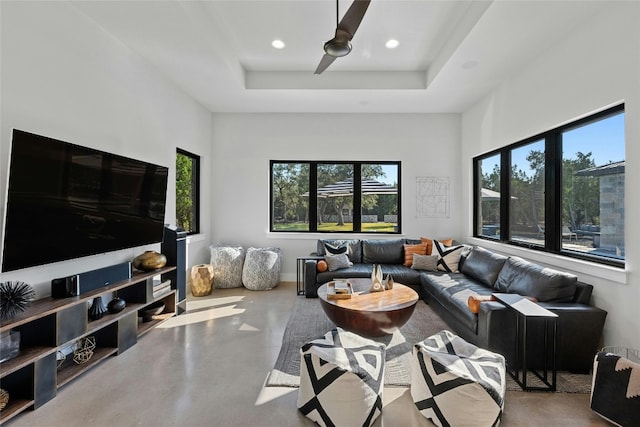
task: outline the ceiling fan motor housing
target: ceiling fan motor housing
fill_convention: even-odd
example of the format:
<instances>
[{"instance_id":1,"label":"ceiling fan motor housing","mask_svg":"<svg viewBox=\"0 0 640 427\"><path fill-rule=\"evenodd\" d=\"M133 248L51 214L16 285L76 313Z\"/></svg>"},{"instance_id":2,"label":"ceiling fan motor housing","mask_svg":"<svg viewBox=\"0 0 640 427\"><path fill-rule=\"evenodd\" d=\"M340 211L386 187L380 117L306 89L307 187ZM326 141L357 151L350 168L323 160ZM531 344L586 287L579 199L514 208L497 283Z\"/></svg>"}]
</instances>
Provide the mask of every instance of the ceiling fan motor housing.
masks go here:
<instances>
[{"instance_id":1,"label":"ceiling fan motor housing","mask_svg":"<svg viewBox=\"0 0 640 427\"><path fill-rule=\"evenodd\" d=\"M336 57L341 57L345 56L351 52L352 46L349 41L340 41L333 39L324 44L324 51L329 55Z\"/></svg>"}]
</instances>

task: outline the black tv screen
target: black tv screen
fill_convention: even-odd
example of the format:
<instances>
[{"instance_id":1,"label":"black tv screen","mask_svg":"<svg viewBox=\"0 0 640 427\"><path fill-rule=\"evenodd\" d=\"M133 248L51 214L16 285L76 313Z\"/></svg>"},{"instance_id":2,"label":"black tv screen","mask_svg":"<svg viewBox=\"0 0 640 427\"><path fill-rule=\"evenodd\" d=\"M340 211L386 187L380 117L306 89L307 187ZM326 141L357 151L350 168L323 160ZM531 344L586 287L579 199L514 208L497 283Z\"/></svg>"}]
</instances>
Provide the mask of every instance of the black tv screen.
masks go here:
<instances>
[{"instance_id":1,"label":"black tv screen","mask_svg":"<svg viewBox=\"0 0 640 427\"><path fill-rule=\"evenodd\" d=\"M159 242L163 236L168 168L153 164L14 129L12 143L6 211L2 271L9 271Z\"/></svg>"}]
</instances>

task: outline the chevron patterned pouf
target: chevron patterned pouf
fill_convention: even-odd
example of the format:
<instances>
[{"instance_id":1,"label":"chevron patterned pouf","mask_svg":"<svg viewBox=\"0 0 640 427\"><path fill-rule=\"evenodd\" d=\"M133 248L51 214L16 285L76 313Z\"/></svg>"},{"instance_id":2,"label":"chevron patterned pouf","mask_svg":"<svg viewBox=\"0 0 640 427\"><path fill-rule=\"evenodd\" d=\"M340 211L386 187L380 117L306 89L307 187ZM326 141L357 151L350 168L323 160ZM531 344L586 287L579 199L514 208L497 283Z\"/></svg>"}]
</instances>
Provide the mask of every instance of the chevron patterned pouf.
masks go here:
<instances>
[{"instance_id":1,"label":"chevron patterned pouf","mask_svg":"<svg viewBox=\"0 0 640 427\"><path fill-rule=\"evenodd\" d=\"M640 421L640 365L638 356L640 352L628 349L627 357L605 351L598 352L594 358L593 383L590 406L593 411L614 424L625 427L637 426Z\"/></svg>"},{"instance_id":2,"label":"chevron patterned pouf","mask_svg":"<svg viewBox=\"0 0 640 427\"><path fill-rule=\"evenodd\" d=\"M421 414L439 426L498 426L504 405L505 387L505 360L502 355L478 348L448 331L442 331L413 346L412 359L412 371L411 394L414 402Z\"/></svg>"},{"instance_id":3,"label":"chevron patterned pouf","mask_svg":"<svg viewBox=\"0 0 640 427\"><path fill-rule=\"evenodd\" d=\"M312 341L302 346L301 350L300 385L297 406L304 415L322 426L370 426L380 414L382 410L382 397L384 382L384 365L386 349L385 345L365 338L337 327L323 337Z\"/></svg>"}]
</instances>

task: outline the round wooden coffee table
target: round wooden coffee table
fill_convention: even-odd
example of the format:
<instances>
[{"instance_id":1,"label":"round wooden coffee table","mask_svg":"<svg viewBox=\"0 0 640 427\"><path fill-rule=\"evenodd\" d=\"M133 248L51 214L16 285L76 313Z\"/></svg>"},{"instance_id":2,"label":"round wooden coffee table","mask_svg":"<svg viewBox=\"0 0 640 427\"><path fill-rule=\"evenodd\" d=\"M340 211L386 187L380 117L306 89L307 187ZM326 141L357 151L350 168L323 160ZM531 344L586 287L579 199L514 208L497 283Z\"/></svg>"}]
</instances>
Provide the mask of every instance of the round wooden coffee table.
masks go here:
<instances>
[{"instance_id":1,"label":"round wooden coffee table","mask_svg":"<svg viewBox=\"0 0 640 427\"><path fill-rule=\"evenodd\" d=\"M371 279L344 279L351 283L354 293L350 299L327 299L328 284L319 287L317 292L323 309L327 315L337 326L363 336L375 337L390 334L405 324L411 316L419 298L417 293L409 287L396 282L391 290L370 293L369 288L371 283Z\"/></svg>"}]
</instances>

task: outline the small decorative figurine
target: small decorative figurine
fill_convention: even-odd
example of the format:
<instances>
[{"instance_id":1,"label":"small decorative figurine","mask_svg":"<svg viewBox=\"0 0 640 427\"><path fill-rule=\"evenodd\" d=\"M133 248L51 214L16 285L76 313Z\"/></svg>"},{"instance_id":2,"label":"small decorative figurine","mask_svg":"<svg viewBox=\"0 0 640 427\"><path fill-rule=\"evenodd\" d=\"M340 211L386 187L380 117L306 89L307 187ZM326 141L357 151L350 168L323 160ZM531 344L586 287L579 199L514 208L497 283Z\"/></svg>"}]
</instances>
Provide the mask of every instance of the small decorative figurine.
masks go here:
<instances>
[{"instance_id":1,"label":"small decorative figurine","mask_svg":"<svg viewBox=\"0 0 640 427\"><path fill-rule=\"evenodd\" d=\"M382 271L380 265L374 263L371 278L372 283L371 285L370 292L378 292L386 290L382 281L383 277Z\"/></svg>"},{"instance_id":2,"label":"small decorative figurine","mask_svg":"<svg viewBox=\"0 0 640 427\"><path fill-rule=\"evenodd\" d=\"M389 274L388 274L384 282L385 291L386 290L391 290L393 289L394 281L391 275Z\"/></svg>"}]
</instances>

